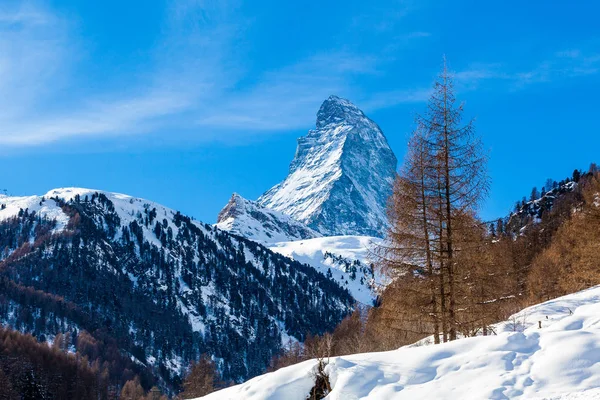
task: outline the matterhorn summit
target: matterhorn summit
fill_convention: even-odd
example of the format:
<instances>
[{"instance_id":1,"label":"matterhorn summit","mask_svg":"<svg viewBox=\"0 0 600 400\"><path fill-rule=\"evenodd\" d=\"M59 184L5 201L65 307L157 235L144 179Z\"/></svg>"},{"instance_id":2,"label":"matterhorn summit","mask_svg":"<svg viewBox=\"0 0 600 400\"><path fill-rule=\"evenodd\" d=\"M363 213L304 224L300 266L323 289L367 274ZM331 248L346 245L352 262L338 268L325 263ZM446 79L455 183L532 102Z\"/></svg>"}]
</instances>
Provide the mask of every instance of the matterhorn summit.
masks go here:
<instances>
[{"instance_id":1,"label":"matterhorn summit","mask_svg":"<svg viewBox=\"0 0 600 400\"><path fill-rule=\"evenodd\" d=\"M362 111L349 101L336 96L330 96L321 106L317 114L316 129L310 130L306 136L299 138L296 152L286 179L269 190L258 199L258 205L286 214L324 235L353 235L384 236L386 227L386 203L391 192L397 165L397 160L379 126L365 115Z\"/></svg>"}]
</instances>

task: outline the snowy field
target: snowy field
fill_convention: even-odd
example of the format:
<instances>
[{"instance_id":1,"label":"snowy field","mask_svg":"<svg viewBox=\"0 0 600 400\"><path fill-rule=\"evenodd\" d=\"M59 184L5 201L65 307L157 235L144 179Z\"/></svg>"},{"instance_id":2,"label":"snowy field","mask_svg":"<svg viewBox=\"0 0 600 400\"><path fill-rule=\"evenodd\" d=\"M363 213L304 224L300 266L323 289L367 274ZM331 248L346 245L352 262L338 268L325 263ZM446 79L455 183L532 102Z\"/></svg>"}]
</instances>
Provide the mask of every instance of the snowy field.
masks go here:
<instances>
[{"instance_id":1,"label":"snowy field","mask_svg":"<svg viewBox=\"0 0 600 400\"><path fill-rule=\"evenodd\" d=\"M565 400L600 399L600 286L524 309L504 322L496 325L496 336L466 338L440 345L410 346L387 352L359 354L332 358L327 368L333 389L327 400L383 399L528 399ZM203 398L209 400L244 399L305 400L313 384L312 373L317 362L310 360L305 362L254 378L245 383L212 394Z\"/></svg>"}]
</instances>

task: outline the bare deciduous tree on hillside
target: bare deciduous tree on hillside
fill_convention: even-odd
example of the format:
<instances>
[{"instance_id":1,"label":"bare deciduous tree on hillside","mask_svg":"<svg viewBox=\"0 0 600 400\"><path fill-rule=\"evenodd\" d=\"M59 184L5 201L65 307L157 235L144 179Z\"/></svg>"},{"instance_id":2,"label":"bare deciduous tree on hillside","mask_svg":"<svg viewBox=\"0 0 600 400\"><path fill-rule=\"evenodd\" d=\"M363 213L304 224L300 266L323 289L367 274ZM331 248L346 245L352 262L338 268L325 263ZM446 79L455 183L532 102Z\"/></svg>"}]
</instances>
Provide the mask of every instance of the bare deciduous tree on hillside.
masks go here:
<instances>
[{"instance_id":1,"label":"bare deciduous tree on hillside","mask_svg":"<svg viewBox=\"0 0 600 400\"><path fill-rule=\"evenodd\" d=\"M222 387L217 369L213 360L207 355L202 355L199 362L191 364L190 371L183 384L184 391L181 395L183 399L189 399L204 396L217 390Z\"/></svg>"},{"instance_id":2,"label":"bare deciduous tree on hillside","mask_svg":"<svg viewBox=\"0 0 600 400\"><path fill-rule=\"evenodd\" d=\"M474 216L480 203L487 194L489 182L485 167L487 160L480 139L474 135L473 121L462 124L463 106L456 104L452 79L444 61L443 69L437 80L425 114L417 117L417 127L410 141L406 158L397 178L389 209L390 228L387 240L379 251L380 265L413 281L409 286L412 293L414 318L425 319L424 327L433 334L436 342L456 339L459 326L458 309L458 296L467 292L458 286L457 276L463 274L459 253L469 251L469 246L460 240L470 237L460 229L473 229L472 225L458 223L460 218Z\"/></svg>"}]
</instances>

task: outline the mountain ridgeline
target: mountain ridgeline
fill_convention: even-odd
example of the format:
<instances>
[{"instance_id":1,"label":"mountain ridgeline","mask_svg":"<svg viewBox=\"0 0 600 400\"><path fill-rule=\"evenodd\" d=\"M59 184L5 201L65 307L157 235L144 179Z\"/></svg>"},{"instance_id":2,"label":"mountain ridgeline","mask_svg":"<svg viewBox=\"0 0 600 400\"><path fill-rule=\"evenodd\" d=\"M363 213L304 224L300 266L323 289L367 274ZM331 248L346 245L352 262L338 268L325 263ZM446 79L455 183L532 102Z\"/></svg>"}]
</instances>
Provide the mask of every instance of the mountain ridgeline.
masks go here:
<instances>
[{"instance_id":1,"label":"mountain ridgeline","mask_svg":"<svg viewBox=\"0 0 600 400\"><path fill-rule=\"evenodd\" d=\"M322 333L335 327L351 310L354 301L347 291L311 267L275 253L255 242L217 229L154 203L120 194L73 188L53 190L44 196L18 197L0 197L0 245L2 250L0 268L0 320L2 324L33 335L41 341L51 341L59 333L73 338L72 345L92 360L107 361L114 380L127 379L124 369L139 373L167 388L177 388L188 364L204 353L213 356L223 377L228 380L240 381L264 372L271 358L281 349L283 341L290 336L302 341L307 334ZM122 368L117 356L107 360L106 347L130 362ZM80 339L83 332L89 332L87 341Z\"/></svg>"},{"instance_id":2,"label":"mountain ridgeline","mask_svg":"<svg viewBox=\"0 0 600 400\"><path fill-rule=\"evenodd\" d=\"M525 234L527 230L551 219L557 221L556 225L560 225L558 221L562 221L565 215L570 215L570 207L575 207L578 201L582 201L579 185L581 179L589 179L597 171L594 163L587 172L576 168L571 176L559 181L548 179L540 190L533 186L530 196L516 202L513 210L506 216L498 220L490 225L490 233L494 236L498 234L510 234L514 236Z\"/></svg>"}]
</instances>

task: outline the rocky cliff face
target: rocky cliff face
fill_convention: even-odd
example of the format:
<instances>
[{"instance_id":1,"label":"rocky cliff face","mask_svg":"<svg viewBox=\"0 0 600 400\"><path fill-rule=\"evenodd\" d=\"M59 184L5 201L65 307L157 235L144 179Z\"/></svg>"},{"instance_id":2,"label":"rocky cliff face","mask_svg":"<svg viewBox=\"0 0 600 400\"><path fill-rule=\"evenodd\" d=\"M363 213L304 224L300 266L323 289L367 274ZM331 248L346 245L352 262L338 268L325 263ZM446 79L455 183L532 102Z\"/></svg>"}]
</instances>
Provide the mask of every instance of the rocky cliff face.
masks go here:
<instances>
[{"instance_id":1,"label":"rocky cliff face","mask_svg":"<svg viewBox=\"0 0 600 400\"><path fill-rule=\"evenodd\" d=\"M316 129L299 139L296 154L290 166L289 174L286 179L262 195L257 202L260 206L284 213L305 224L324 235L355 235L384 236L386 226L386 203L391 192L397 164L397 160L380 128L359 109L347 100L331 95L322 105L317 114Z\"/></svg>"}]
</instances>

